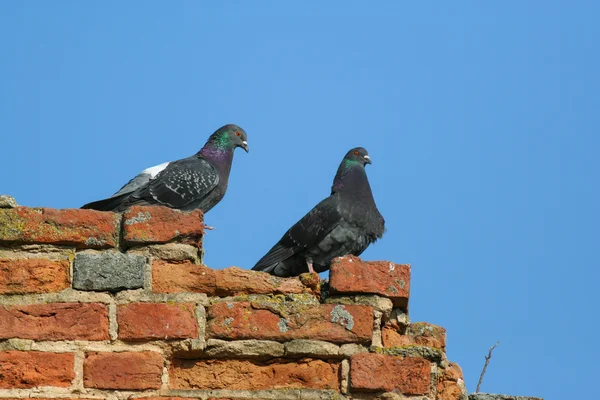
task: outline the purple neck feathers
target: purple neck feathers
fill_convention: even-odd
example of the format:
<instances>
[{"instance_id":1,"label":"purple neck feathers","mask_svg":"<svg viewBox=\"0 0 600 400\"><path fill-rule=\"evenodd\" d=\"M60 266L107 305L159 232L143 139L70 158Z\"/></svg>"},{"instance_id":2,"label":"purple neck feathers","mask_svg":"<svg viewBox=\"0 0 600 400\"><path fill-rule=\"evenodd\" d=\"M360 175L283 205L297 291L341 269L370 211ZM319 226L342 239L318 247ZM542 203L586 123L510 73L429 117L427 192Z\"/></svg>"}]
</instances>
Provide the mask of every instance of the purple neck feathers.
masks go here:
<instances>
[{"instance_id":1,"label":"purple neck feathers","mask_svg":"<svg viewBox=\"0 0 600 400\"><path fill-rule=\"evenodd\" d=\"M372 193L364 167L360 166L354 166L347 169L342 166L341 165L334 179L334 182L332 188L332 193L352 193L359 198L372 198Z\"/></svg>"},{"instance_id":2,"label":"purple neck feathers","mask_svg":"<svg viewBox=\"0 0 600 400\"><path fill-rule=\"evenodd\" d=\"M231 168L234 150L230 148L221 148L214 145L210 143L208 143L197 153L204 158L209 161L214 165L218 172L221 179L228 180Z\"/></svg>"}]
</instances>

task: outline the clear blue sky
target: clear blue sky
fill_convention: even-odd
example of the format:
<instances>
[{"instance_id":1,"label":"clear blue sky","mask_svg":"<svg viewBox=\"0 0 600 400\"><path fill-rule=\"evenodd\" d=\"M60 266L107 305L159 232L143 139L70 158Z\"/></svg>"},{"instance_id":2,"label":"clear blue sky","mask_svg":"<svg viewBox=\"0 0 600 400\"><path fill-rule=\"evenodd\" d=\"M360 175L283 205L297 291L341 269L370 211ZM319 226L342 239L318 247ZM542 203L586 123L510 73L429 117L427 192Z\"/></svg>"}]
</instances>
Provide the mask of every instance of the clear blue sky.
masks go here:
<instances>
[{"instance_id":1,"label":"clear blue sky","mask_svg":"<svg viewBox=\"0 0 600 400\"><path fill-rule=\"evenodd\" d=\"M500 339L484 382L483 391L542 396L548 399L588 398L590 383L597 381L599 249L600 58L598 49L600 4L592 1L545 1L378 2L221 2L217 5L194 1L162 2L4 1L0 3L0 121L2 156L0 192L15 196L21 205L68 208L110 195L141 169L194 154L217 127L236 122L249 133L250 154L237 150L227 196L206 216L207 223L218 228L206 236L206 263L214 269L234 265L249 269L291 225L327 194L341 157L353 146L366 146L374 162L367 170L378 206L387 221L387 234L363 254L365 259L382 259L413 264L411 319L442 325L448 329L448 356L463 367L469 389L474 391L487 349Z\"/></svg>"}]
</instances>

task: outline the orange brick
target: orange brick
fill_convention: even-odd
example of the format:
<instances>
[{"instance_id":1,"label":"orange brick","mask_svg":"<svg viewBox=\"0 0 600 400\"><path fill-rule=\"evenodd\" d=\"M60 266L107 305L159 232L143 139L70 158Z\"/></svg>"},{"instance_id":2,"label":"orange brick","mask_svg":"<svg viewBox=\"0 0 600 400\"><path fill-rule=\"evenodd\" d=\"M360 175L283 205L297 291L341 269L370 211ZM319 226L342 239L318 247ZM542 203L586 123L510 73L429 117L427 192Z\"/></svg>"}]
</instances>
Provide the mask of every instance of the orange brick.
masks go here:
<instances>
[{"instance_id":1,"label":"orange brick","mask_svg":"<svg viewBox=\"0 0 600 400\"><path fill-rule=\"evenodd\" d=\"M123 340L128 340L132 341L141 340L164 339L175 339L194 338L198 337L198 330L194 308L194 304L182 303L176 304L134 303L119 306L117 317L119 328L119 338Z\"/></svg>"},{"instance_id":2,"label":"orange brick","mask_svg":"<svg viewBox=\"0 0 600 400\"><path fill-rule=\"evenodd\" d=\"M460 400L466 397L466 388L464 382L462 370L458 364L450 362L439 377L437 387L437 393L436 400Z\"/></svg>"},{"instance_id":3,"label":"orange brick","mask_svg":"<svg viewBox=\"0 0 600 400\"><path fill-rule=\"evenodd\" d=\"M177 360L173 362L170 373L172 389L189 389L212 390L224 389L233 390L252 390L297 388L320 389L334 389L339 390L339 364L318 360L306 359L288 362L279 360L264 363L246 360Z\"/></svg>"},{"instance_id":4,"label":"orange brick","mask_svg":"<svg viewBox=\"0 0 600 400\"><path fill-rule=\"evenodd\" d=\"M125 352L105 353L91 352L86 354L84 365L84 386L89 388L110 389L142 390L147 389L159 389L161 385L161 378L163 367L163 359L160 354L152 352Z\"/></svg>"},{"instance_id":5,"label":"orange brick","mask_svg":"<svg viewBox=\"0 0 600 400\"><path fill-rule=\"evenodd\" d=\"M0 351L0 388L5 389L12 389L31 388L39 386L45 386L68 387L75 376L74 369L74 354L70 353L54 353L31 351Z\"/></svg>"},{"instance_id":6,"label":"orange brick","mask_svg":"<svg viewBox=\"0 0 600 400\"><path fill-rule=\"evenodd\" d=\"M297 294L309 291L300 281L298 278L280 278L267 273L241 269L236 267L232 267L221 270L215 270L217 296L231 296L249 294Z\"/></svg>"},{"instance_id":7,"label":"orange brick","mask_svg":"<svg viewBox=\"0 0 600 400\"><path fill-rule=\"evenodd\" d=\"M358 305L322 305L308 306L291 305L288 310L276 312L264 304L244 302L220 302L210 307L208 315L207 332L209 337L224 339L262 339L280 341L285 341L295 339L307 339L322 340L337 343L369 343L372 337L373 327L373 310L370 306Z\"/></svg>"},{"instance_id":8,"label":"orange brick","mask_svg":"<svg viewBox=\"0 0 600 400\"><path fill-rule=\"evenodd\" d=\"M369 353L361 353L351 357L350 375L351 389L357 391L385 391L387 392L396 391L406 395L424 395L428 393L430 384L430 370L431 366L429 361L419 358L405 358Z\"/></svg>"},{"instance_id":9,"label":"orange brick","mask_svg":"<svg viewBox=\"0 0 600 400\"><path fill-rule=\"evenodd\" d=\"M445 349L446 345L446 331L443 327L423 322L416 322L409 325L404 335L400 334L392 327L385 327L382 331L382 336L384 347L399 347L411 345L417 345Z\"/></svg>"},{"instance_id":10,"label":"orange brick","mask_svg":"<svg viewBox=\"0 0 600 400\"><path fill-rule=\"evenodd\" d=\"M401 308L406 312L408 305L408 301L410 289L410 265L404 265L391 263L387 261L380 261L366 262L355 256L345 256L336 259L331 263L330 280L330 289L331 293L371 294L377 294L391 299L395 307Z\"/></svg>"},{"instance_id":11,"label":"orange brick","mask_svg":"<svg viewBox=\"0 0 600 400\"><path fill-rule=\"evenodd\" d=\"M110 248L118 245L120 215L113 213L79 209L61 209L17 207L10 209L0 209L0 243L45 244L54 244L71 245L80 248Z\"/></svg>"},{"instance_id":12,"label":"orange brick","mask_svg":"<svg viewBox=\"0 0 600 400\"><path fill-rule=\"evenodd\" d=\"M168 262L156 259L153 263L153 291L159 293L166 293L189 292L204 293L214 296L231 296L249 294L289 294L312 293L313 289L306 286L297 278L279 278L266 273L246 270L235 267L228 268L221 270L213 270L203 265L194 264L190 261L176 262Z\"/></svg>"},{"instance_id":13,"label":"orange brick","mask_svg":"<svg viewBox=\"0 0 600 400\"><path fill-rule=\"evenodd\" d=\"M53 261L45 259L22 259L16 260L4 259L0 259L0 294L22 294L41 293L58 292L70 286L69 277L69 262L65 260L57 261Z\"/></svg>"},{"instance_id":14,"label":"orange brick","mask_svg":"<svg viewBox=\"0 0 600 400\"><path fill-rule=\"evenodd\" d=\"M52 303L50 304L40 304L17 306L0 306L0 339L18 338L40 340L109 340L108 323L108 311L106 305L97 303Z\"/></svg>"},{"instance_id":15,"label":"orange brick","mask_svg":"<svg viewBox=\"0 0 600 400\"><path fill-rule=\"evenodd\" d=\"M194 264L189 261L177 262L168 262L160 260L154 260L152 263L152 287L154 292L161 293L192 292L201 293L205 293L209 295L214 295L216 291L215 271L203 265Z\"/></svg>"},{"instance_id":16,"label":"orange brick","mask_svg":"<svg viewBox=\"0 0 600 400\"><path fill-rule=\"evenodd\" d=\"M128 246L155 243L177 242L200 246L204 230L204 219L202 211L198 210L187 212L182 211L160 206L134 206L127 210L123 215L123 239Z\"/></svg>"}]
</instances>

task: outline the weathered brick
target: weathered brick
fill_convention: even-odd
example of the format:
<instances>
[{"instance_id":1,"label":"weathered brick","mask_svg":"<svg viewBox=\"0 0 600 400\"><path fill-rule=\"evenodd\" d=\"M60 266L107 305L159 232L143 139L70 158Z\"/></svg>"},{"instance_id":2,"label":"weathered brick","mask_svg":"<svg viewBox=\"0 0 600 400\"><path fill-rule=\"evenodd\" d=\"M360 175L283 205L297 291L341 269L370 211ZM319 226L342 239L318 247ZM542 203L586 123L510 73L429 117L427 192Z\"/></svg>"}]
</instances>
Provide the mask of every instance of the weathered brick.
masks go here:
<instances>
[{"instance_id":1,"label":"weathered brick","mask_svg":"<svg viewBox=\"0 0 600 400\"><path fill-rule=\"evenodd\" d=\"M221 270L213 270L203 265L198 265L186 260L179 262L169 262L161 260L153 260L153 291L159 293L193 292L204 293L214 296L231 296L249 294L290 294L311 293L315 290L304 286L298 278L279 278L266 273L246 270L235 267L228 268Z\"/></svg>"},{"instance_id":2,"label":"weathered brick","mask_svg":"<svg viewBox=\"0 0 600 400\"><path fill-rule=\"evenodd\" d=\"M221 270L215 270L217 296L231 296L247 294L294 294L303 293L309 291L300 281L298 278L280 278L267 273L240 269L236 267L232 267Z\"/></svg>"},{"instance_id":3,"label":"weathered brick","mask_svg":"<svg viewBox=\"0 0 600 400\"><path fill-rule=\"evenodd\" d=\"M224 339L260 339L280 341L286 341L294 339L305 339L322 340L337 343L370 343L373 331L373 311L371 307L359 305L307 305L297 304L279 307L268 304L241 302L221 302L211 306L208 315L207 333L209 337Z\"/></svg>"},{"instance_id":4,"label":"weathered brick","mask_svg":"<svg viewBox=\"0 0 600 400\"><path fill-rule=\"evenodd\" d=\"M141 340L164 339L166 340L173 339L193 338L198 337L198 328L195 316L194 304L185 303L173 304L141 303L134 303L119 306L117 316L119 331L119 339L131 341Z\"/></svg>"},{"instance_id":5,"label":"weathered brick","mask_svg":"<svg viewBox=\"0 0 600 400\"><path fill-rule=\"evenodd\" d=\"M81 253L77 254L74 260L73 273L73 288L78 290L99 291L109 291L113 292L130 289L135 289L143 287L146 262L146 258L140 255L126 254L115 251L106 251L98 254L86 253Z\"/></svg>"},{"instance_id":6,"label":"weathered brick","mask_svg":"<svg viewBox=\"0 0 600 400\"><path fill-rule=\"evenodd\" d=\"M155 259L152 263L152 288L154 292L159 293L193 292L200 293L205 293L209 295L214 295L216 291L216 284L215 271L203 265L198 265L186 260L181 262L169 262Z\"/></svg>"},{"instance_id":7,"label":"weathered brick","mask_svg":"<svg viewBox=\"0 0 600 400\"><path fill-rule=\"evenodd\" d=\"M423 322L418 322L412 323L406 328L405 334L400 334L393 326L385 327L382 331L382 338L384 347L388 348L393 347L399 347L413 345L425 346L443 349L446 347L446 331L443 327Z\"/></svg>"},{"instance_id":8,"label":"weathered brick","mask_svg":"<svg viewBox=\"0 0 600 400\"><path fill-rule=\"evenodd\" d=\"M350 375L351 389L358 391L396 391L406 395L424 395L428 393L430 384L430 373L431 365L429 361L419 358L405 358L369 353L360 353L351 357Z\"/></svg>"},{"instance_id":9,"label":"weathered brick","mask_svg":"<svg viewBox=\"0 0 600 400\"><path fill-rule=\"evenodd\" d=\"M40 340L109 340L108 323L108 313L106 305L95 303L53 303L49 304L40 304L16 306L0 306L0 339L18 338Z\"/></svg>"},{"instance_id":10,"label":"weathered brick","mask_svg":"<svg viewBox=\"0 0 600 400\"><path fill-rule=\"evenodd\" d=\"M75 376L74 367L74 353L55 353L32 351L0 351L0 388L5 389L12 389L31 388L39 386L45 386L68 387Z\"/></svg>"},{"instance_id":11,"label":"weathered brick","mask_svg":"<svg viewBox=\"0 0 600 400\"><path fill-rule=\"evenodd\" d=\"M148 352L121 352L107 353L91 352L86 354L84 365L84 386L89 388L108 389L125 389L132 390L159 389L161 385L161 378L163 367L163 358L159 353Z\"/></svg>"},{"instance_id":12,"label":"weathered brick","mask_svg":"<svg viewBox=\"0 0 600 400\"><path fill-rule=\"evenodd\" d=\"M133 206L123 214L123 237L125 244L129 246L154 243L178 242L200 246L204 232L203 213L199 210L195 210L190 212L186 212L165 207L153 206Z\"/></svg>"},{"instance_id":13,"label":"weathered brick","mask_svg":"<svg viewBox=\"0 0 600 400\"><path fill-rule=\"evenodd\" d=\"M462 370L458 364L450 362L440 375L438 380L436 400L467 400L467 393Z\"/></svg>"},{"instance_id":14,"label":"weathered brick","mask_svg":"<svg viewBox=\"0 0 600 400\"><path fill-rule=\"evenodd\" d=\"M172 389L193 389L216 390L220 389L237 390L253 390L295 388L324 389L334 389L339 390L339 363L328 362L320 360L304 359L298 361L274 360L270 362L263 362L244 360L185 360L175 359L170 372ZM220 379L215 379L216 375Z\"/></svg>"},{"instance_id":15,"label":"weathered brick","mask_svg":"<svg viewBox=\"0 0 600 400\"><path fill-rule=\"evenodd\" d=\"M113 213L79 209L61 209L17 207L10 209L0 209L0 243L45 244L58 244L75 246L79 248L109 248L118 246L120 216Z\"/></svg>"},{"instance_id":16,"label":"weathered brick","mask_svg":"<svg viewBox=\"0 0 600 400\"><path fill-rule=\"evenodd\" d=\"M69 262L66 260L55 261L37 258L19 259L15 260L7 259L0 259L0 294L25 294L57 292L69 287Z\"/></svg>"},{"instance_id":17,"label":"weathered brick","mask_svg":"<svg viewBox=\"0 0 600 400\"><path fill-rule=\"evenodd\" d=\"M401 308L406 311L408 305L408 301L410 289L410 265L395 264L387 261L380 261L366 262L355 256L346 256L335 259L331 264L330 279L330 289L331 293L349 293L358 294L365 293L378 294L391 299L395 306Z\"/></svg>"}]
</instances>

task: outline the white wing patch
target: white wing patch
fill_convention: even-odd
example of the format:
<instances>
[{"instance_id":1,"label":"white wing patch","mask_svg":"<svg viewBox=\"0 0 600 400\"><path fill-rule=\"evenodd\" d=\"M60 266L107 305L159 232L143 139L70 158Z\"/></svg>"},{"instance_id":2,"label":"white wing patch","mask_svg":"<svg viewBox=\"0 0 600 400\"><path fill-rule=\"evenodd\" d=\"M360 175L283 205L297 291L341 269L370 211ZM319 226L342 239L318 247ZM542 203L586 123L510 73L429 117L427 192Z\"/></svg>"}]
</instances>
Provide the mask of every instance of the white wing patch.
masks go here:
<instances>
[{"instance_id":1,"label":"white wing patch","mask_svg":"<svg viewBox=\"0 0 600 400\"><path fill-rule=\"evenodd\" d=\"M155 177L170 164L170 162L166 162L146 169L141 172L141 174L149 174L151 179Z\"/></svg>"}]
</instances>

